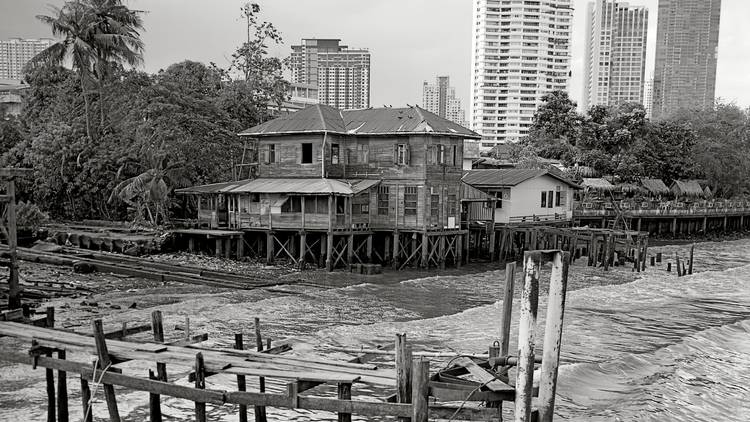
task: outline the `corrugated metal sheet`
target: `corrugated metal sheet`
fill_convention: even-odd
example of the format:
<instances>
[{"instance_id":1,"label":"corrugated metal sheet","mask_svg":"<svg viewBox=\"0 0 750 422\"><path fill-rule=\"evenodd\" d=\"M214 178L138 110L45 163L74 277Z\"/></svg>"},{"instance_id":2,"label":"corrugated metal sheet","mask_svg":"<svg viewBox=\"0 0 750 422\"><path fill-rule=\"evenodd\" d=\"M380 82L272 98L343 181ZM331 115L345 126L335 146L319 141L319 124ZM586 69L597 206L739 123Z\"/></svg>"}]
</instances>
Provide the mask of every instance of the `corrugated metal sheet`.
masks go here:
<instances>
[{"instance_id":1,"label":"corrugated metal sheet","mask_svg":"<svg viewBox=\"0 0 750 422\"><path fill-rule=\"evenodd\" d=\"M432 133L469 138L480 139L480 135L468 129L416 106L404 108L375 108L356 110L339 110L329 106L318 104L264 123L241 132L240 135L249 135L256 136L301 133L321 133L325 131L334 133L354 135L370 135Z\"/></svg>"},{"instance_id":2,"label":"corrugated metal sheet","mask_svg":"<svg viewBox=\"0 0 750 422\"><path fill-rule=\"evenodd\" d=\"M500 187L508 187L515 186L527 180L535 178L543 175L547 175L554 178L575 188L580 188L580 186L562 176L559 171L553 171L542 169L479 169L467 171L463 177L462 181L477 188Z\"/></svg>"},{"instance_id":3,"label":"corrugated metal sheet","mask_svg":"<svg viewBox=\"0 0 750 422\"><path fill-rule=\"evenodd\" d=\"M464 182L462 182L460 187L461 191L461 200L469 202L482 201L486 201L494 198L494 196L491 196L484 192Z\"/></svg>"},{"instance_id":4,"label":"corrugated metal sheet","mask_svg":"<svg viewBox=\"0 0 750 422\"><path fill-rule=\"evenodd\" d=\"M354 195L358 194L363 191L371 188L376 185L380 184L381 180L361 180L356 182L351 180L347 181L353 185L351 187Z\"/></svg>"},{"instance_id":5,"label":"corrugated metal sheet","mask_svg":"<svg viewBox=\"0 0 750 422\"><path fill-rule=\"evenodd\" d=\"M176 190L177 194L240 193L267 193L290 194L321 195L337 194L342 195L350 195L359 193L380 183L380 180L344 180L313 178L259 178L239 181L211 184Z\"/></svg>"},{"instance_id":6,"label":"corrugated metal sheet","mask_svg":"<svg viewBox=\"0 0 750 422\"><path fill-rule=\"evenodd\" d=\"M226 192L232 189L240 186L252 180L253 179L245 179L245 180L225 182L202 185L185 188L177 189L175 191L176 194L198 194L219 193Z\"/></svg>"},{"instance_id":7,"label":"corrugated metal sheet","mask_svg":"<svg viewBox=\"0 0 750 422\"><path fill-rule=\"evenodd\" d=\"M670 192L669 188L666 185L661 179L651 179L645 178L641 180L642 186L647 190L652 193L657 195L666 194Z\"/></svg>"},{"instance_id":8,"label":"corrugated metal sheet","mask_svg":"<svg viewBox=\"0 0 750 422\"><path fill-rule=\"evenodd\" d=\"M596 190L600 190L609 191L614 190L615 186L605 179L601 178L583 178L581 185L585 188Z\"/></svg>"}]
</instances>

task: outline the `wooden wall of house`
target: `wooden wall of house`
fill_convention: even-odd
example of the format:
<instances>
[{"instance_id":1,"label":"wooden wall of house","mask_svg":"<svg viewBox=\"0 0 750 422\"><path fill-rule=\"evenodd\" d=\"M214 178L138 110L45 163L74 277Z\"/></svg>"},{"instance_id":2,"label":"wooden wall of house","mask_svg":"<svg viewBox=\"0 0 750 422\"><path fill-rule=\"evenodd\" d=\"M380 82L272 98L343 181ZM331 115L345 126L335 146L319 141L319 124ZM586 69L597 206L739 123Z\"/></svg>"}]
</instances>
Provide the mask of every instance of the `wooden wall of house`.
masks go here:
<instances>
[{"instance_id":1,"label":"wooden wall of house","mask_svg":"<svg viewBox=\"0 0 750 422\"><path fill-rule=\"evenodd\" d=\"M309 134L305 135L291 135L267 137L260 138L258 142L259 177L279 178L300 177L321 177L321 150L324 136L320 134ZM312 163L302 163L302 146L305 142L312 144ZM269 152L273 144L274 153Z\"/></svg>"}]
</instances>

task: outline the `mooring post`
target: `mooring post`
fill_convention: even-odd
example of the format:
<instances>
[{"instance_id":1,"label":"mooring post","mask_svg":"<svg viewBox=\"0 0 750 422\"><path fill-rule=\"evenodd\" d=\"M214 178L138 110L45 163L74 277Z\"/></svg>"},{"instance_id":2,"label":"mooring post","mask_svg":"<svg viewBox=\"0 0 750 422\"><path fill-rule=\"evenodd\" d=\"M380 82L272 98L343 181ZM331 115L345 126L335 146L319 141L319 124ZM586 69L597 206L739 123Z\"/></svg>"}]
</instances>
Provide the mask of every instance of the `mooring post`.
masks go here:
<instances>
[{"instance_id":1,"label":"mooring post","mask_svg":"<svg viewBox=\"0 0 750 422\"><path fill-rule=\"evenodd\" d=\"M693 272L693 265L694 251L695 245L694 242L691 246L689 258L689 262L688 273L689 274L691 275Z\"/></svg>"},{"instance_id":2,"label":"mooring post","mask_svg":"<svg viewBox=\"0 0 750 422\"><path fill-rule=\"evenodd\" d=\"M93 417L91 409L91 393L87 379L82 375L80 376L81 394L82 408L84 417L83 418L83 422L93 422Z\"/></svg>"},{"instance_id":3,"label":"mooring post","mask_svg":"<svg viewBox=\"0 0 750 422\"><path fill-rule=\"evenodd\" d=\"M567 252L556 252L553 257L546 317L545 332L539 389L539 421L544 422L549 422L553 421L555 396L559 362L559 358L562 336L564 312L570 256Z\"/></svg>"},{"instance_id":4,"label":"mooring post","mask_svg":"<svg viewBox=\"0 0 750 422\"><path fill-rule=\"evenodd\" d=\"M263 345L260 326L260 320L257 316L254 319L257 352L261 352L264 350ZM256 422L267 422L266 408L263 406L259 406L255 405L254 410L255 418ZM265 392L265 377L259 377L259 389L260 393Z\"/></svg>"},{"instance_id":5,"label":"mooring post","mask_svg":"<svg viewBox=\"0 0 750 422\"><path fill-rule=\"evenodd\" d=\"M6 206L8 243L10 259L9 276L9 288L8 305L10 310L21 308L21 295L19 281L19 271L17 253L17 238L16 215L15 188L15 182L14 177L10 177L7 182L6 193L9 199Z\"/></svg>"},{"instance_id":6,"label":"mooring post","mask_svg":"<svg viewBox=\"0 0 750 422\"><path fill-rule=\"evenodd\" d=\"M202 353L198 352L195 357L195 389L205 389L205 368L204 359ZM195 402L196 422L206 422L206 404L202 402Z\"/></svg>"},{"instance_id":7,"label":"mooring post","mask_svg":"<svg viewBox=\"0 0 750 422\"><path fill-rule=\"evenodd\" d=\"M506 265L505 276L505 280L501 318L500 342L501 346L500 355L506 357L509 353L509 348L510 334L512 315L513 298L515 283L515 275L516 263L512 262Z\"/></svg>"},{"instance_id":8,"label":"mooring post","mask_svg":"<svg viewBox=\"0 0 750 422\"><path fill-rule=\"evenodd\" d=\"M67 382L66 372L59 369L58 374L58 393L57 391L58 419L61 422L68 422L69 418L68 405ZM58 351L58 359L62 360L66 360L66 350L62 349Z\"/></svg>"},{"instance_id":9,"label":"mooring post","mask_svg":"<svg viewBox=\"0 0 750 422\"><path fill-rule=\"evenodd\" d=\"M429 412L428 402L429 390L429 361L422 358L417 358L412 361L412 405L413 409L412 418L412 422L428 422Z\"/></svg>"},{"instance_id":10,"label":"mooring post","mask_svg":"<svg viewBox=\"0 0 750 422\"><path fill-rule=\"evenodd\" d=\"M407 345L406 333L396 334L395 347L395 359L397 387L397 403L410 403L412 396L412 349ZM399 418L399 421L406 422L411 418Z\"/></svg>"},{"instance_id":11,"label":"mooring post","mask_svg":"<svg viewBox=\"0 0 750 422\"><path fill-rule=\"evenodd\" d=\"M98 358L98 369L105 372L108 370L112 363L108 352L101 319L97 319L92 322ZM103 386L108 409L110 418L110 421L119 422L120 418L115 395L114 386L110 384L104 384ZM94 371L94 376L96 377L98 371Z\"/></svg>"},{"instance_id":12,"label":"mooring post","mask_svg":"<svg viewBox=\"0 0 750 422\"><path fill-rule=\"evenodd\" d=\"M234 348L238 350L244 350L243 339L243 335L240 333L235 333L235 341ZM247 405L239 405L239 422L247 422ZM237 375L237 381L238 391L246 391L246 379L244 375Z\"/></svg>"},{"instance_id":13,"label":"mooring post","mask_svg":"<svg viewBox=\"0 0 750 422\"><path fill-rule=\"evenodd\" d=\"M338 400L351 400L351 393L352 383L338 383ZM351 422L352 418L351 413L339 412L338 415L338 422Z\"/></svg>"},{"instance_id":14,"label":"mooring post","mask_svg":"<svg viewBox=\"0 0 750 422\"><path fill-rule=\"evenodd\" d=\"M161 310L154 310L151 315L152 329L154 341L157 343L163 343L164 339L163 322ZM149 397L150 405L150 418L151 422L160 422L162 419L162 415L160 405L160 395L158 394L150 393ZM167 382L166 364L157 362L157 374L156 379ZM154 372L150 370L149 371L151 375Z\"/></svg>"},{"instance_id":15,"label":"mooring post","mask_svg":"<svg viewBox=\"0 0 750 422\"><path fill-rule=\"evenodd\" d=\"M515 395L515 421L520 422L531 422L531 409L534 361L535 330L537 317L540 267L541 267L541 253L537 251L528 252L524 252L524 287L522 292L519 323L518 346L518 360Z\"/></svg>"},{"instance_id":16,"label":"mooring post","mask_svg":"<svg viewBox=\"0 0 750 422\"><path fill-rule=\"evenodd\" d=\"M680 258L677 252L675 252L676 264L677 273L678 277L681 277L683 275L681 271L681 263Z\"/></svg>"},{"instance_id":17,"label":"mooring post","mask_svg":"<svg viewBox=\"0 0 750 422\"><path fill-rule=\"evenodd\" d=\"M160 406L160 397L158 394L150 393L149 396L149 417L151 422L159 422L162 420L162 416ZM159 380L158 374L157 376L152 369L149 369L149 380Z\"/></svg>"},{"instance_id":18,"label":"mooring post","mask_svg":"<svg viewBox=\"0 0 750 422\"><path fill-rule=\"evenodd\" d=\"M54 375L54 371L49 368L45 369L46 384L46 388L48 403L47 422L56 422L56 413L55 392ZM52 353L53 352L49 351L44 354L48 357L52 357Z\"/></svg>"}]
</instances>

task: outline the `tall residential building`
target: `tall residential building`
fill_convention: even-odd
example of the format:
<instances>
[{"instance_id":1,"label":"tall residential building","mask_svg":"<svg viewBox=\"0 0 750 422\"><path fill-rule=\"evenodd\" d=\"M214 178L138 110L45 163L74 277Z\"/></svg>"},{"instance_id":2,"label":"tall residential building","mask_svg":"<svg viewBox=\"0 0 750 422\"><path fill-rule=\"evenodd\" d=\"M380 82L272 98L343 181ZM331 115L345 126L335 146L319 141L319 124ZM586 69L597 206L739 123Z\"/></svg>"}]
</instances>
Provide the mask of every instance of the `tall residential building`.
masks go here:
<instances>
[{"instance_id":1,"label":"tall residential building","mask_svg":"<svg viewBox=\"0 0 750 422\"><path fill-rule=\"evenodd\" d=\"M370 104L370 52L366 49L350 49L344 45L340 45L340 39L303 39L300 45L292 46L291 64L292 72L292 82L317 86L319 102L340 109L351 109L368 108Z\"/></svg>"},{"instance_id":2,"label":"tall residential building","mask_svg":"<svg viewBox=\"0 0 750 422\"><path fill-rule=\"evenodd\" d=\"M712 108L714 103L720 17L721 0L659 0L652 112L654 117L670 113L681 108L689 107Z\"/></svg>"},{"instance_id":3,"label":"tall residential building","mask_svg":"<svg viewBox=\"0 0 750 422\"><path fill-rule=\"evenodd\" d=\"M587 17L586 49L584 75L584 95L582 103L584 111L594 105L614 106L627 102L644 103L644 85L648 22L648 10L644 6L632 7L625 3L614 0L597 0L588 4Z\"/></svg>"},{"instance_id":4,"label":"tall residential building","mask_svg":"<svg viewBox=\"0 0 750 422\"><path fill-rule=\"evenodd\" d=\"M465 113L460 100L455 94L455 88L450 85L449 76L437 76L435 84L431 84L425 81L423 84L423 97L422 104L425 109L462 126L466 126Z\"/></svg>"},{"instance_id":5,"label":"tall residential building","mask_svg":"<svg viewBox=\"0 0 750 422\"><path fill-rule=\"evenodd\" d=\"M652 118L653 91L654 81L653 77L648 77L644 84L644 102L643 102L647 118Z\"/></svg>"},{"instance_id":6,"label":"tall residential building","mask_svg":"<svg viewBox=\"0 0 750 422\"><path fill-rule=\"evenodd\" d=\"M500 143L515 142L526 135L532 123L534 114L544 95L554 90L567 90L570 74L570 50L572 11L571 0L473 0L472 96L470 121L473 130L481 134L483 150Z\"/></svg>"},{"instance_id":7,"label":"tall residential building","mask_svg":"<svg viewBox=\"0 0 750 422\"><path fill-rule=\"evenodd\" d=\"M11 79L18 80L23 79L23 74L22 69L34 56L54 43L54 40L47 38L33 39L12 38L8 40L0 40L0 79Z\"/></svg>"}]
</instances>

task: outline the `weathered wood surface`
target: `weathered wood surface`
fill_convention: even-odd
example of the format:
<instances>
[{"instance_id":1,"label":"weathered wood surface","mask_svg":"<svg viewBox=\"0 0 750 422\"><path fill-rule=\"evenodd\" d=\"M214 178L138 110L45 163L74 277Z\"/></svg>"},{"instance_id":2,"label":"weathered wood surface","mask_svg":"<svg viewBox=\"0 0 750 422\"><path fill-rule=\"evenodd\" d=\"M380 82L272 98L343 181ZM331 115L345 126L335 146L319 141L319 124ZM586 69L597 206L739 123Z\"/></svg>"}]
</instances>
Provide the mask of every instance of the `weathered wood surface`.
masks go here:
<instances>
[{"instance_id":1,"label":"weathered wood surface","mask_svg":"<svg viewBox=\"0 0 750 422\"><path fill-rule=\"evenodd\" d=\"M460 366L468 370L471 375L473 376L488 389L497 392L512 392L516 390L513 387L499 380L492 374L472 360L465 357L460 357L452 361L455 365Z\"/></svg>"}]
</instances>

